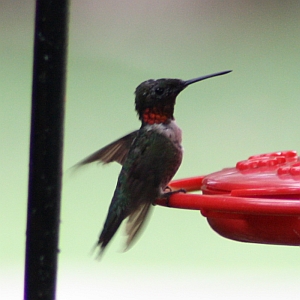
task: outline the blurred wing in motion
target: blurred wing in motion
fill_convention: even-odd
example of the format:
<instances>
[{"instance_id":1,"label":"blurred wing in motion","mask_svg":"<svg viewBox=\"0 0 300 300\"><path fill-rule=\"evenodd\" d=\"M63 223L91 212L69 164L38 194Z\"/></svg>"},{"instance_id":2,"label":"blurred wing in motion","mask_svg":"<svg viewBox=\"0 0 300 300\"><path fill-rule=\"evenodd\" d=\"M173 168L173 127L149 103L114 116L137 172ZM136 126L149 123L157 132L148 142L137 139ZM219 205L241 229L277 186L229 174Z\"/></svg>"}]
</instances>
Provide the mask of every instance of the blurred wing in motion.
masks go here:
<instances>
[{"instance_id":1,"label":"blurred wing in motion","mask_svg":"<svg viewBox=\"0 0 300 300\"><path fill-rule=\"evenodd\" d=\"M98 161L98 163L100 163L107 164L115 161L123 165L124 162L128 154L131 145L136 136L138 131L135 131L113 142L97 151L78 163L73 167L78 168L90 163Z\"/></svg>"}]
</instances>

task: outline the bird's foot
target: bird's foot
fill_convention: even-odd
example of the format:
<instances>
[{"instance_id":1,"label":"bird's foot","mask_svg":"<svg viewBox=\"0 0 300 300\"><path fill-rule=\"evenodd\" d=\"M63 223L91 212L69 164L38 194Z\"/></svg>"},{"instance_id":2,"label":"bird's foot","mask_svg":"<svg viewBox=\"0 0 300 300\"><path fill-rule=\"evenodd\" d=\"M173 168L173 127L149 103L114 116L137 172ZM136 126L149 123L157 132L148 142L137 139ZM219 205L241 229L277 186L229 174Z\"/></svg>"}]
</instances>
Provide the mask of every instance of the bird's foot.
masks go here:
<instances>
[{"instance_id":1,"label":"bird's foot","mask_svg":"<svg viewBox=\"0 0 300 300\"><path fill-rule=\"evenodd\" d=\"M172 189L168 186L166 186L164 190L164 193L172 192Z\"/></svg>"},{"instance_id":2,"label":"bird's foot","mask_svg":"<svg viewBox=\"0 0 300 300\"><path fill-rule=\"evenodd\" d=\"M171 195L179 193L186 193L186 190L181 188L182 189L180 189L173 191L167 186L165 190L169 190L168 192L164 192L161 196L160 198L165 200L165 204L168 208L169 206L169 202Z\"/></svg>"}]
</instances>

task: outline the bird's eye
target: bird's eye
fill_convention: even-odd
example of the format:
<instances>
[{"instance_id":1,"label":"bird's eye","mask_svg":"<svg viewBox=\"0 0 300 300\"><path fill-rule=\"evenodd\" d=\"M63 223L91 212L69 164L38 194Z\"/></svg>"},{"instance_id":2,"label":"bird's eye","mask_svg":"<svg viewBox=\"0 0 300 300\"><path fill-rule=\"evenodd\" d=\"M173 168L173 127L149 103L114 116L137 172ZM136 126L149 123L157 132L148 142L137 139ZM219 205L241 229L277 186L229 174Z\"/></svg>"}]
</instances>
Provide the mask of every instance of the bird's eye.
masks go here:
<instances>
[{"instance_id":1,"label":"bird's eye","mask_svg":"<svg viewBox=\"0 0 300 300\"><path fill-rule=\"evenodd\" d=\"M162 95L164 91L165 90L161 87L157 87L155 90L155 93L158 95Z\"/></svg>"}]
</instances>

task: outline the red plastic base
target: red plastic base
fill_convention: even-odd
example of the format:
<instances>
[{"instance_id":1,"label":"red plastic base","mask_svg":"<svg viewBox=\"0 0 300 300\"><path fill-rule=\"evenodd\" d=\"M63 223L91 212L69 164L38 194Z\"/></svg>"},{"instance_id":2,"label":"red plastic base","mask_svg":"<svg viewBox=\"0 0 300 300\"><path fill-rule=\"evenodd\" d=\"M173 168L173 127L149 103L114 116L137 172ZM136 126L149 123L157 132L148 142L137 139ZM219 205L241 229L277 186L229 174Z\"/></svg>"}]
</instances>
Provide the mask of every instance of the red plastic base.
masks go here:
<instances>
[{"instance_id":1,"label":"red plastic base","mask_svg":"<svg viewBox=\"0 0 300 300\"><path fill-rule=\"evenodd\" d=\"M296 151L284 151L252 156L247 160L236 163L236 168L228 168L209 175L184 179L171 182L170 187L175 190L181 188L191 191L201 190L203 194L186 194L180 193L172 195L167 204L164 199L158 199L157 204L176 208L200 210L202 215L206 217L211 228L224 237L238 241L245 242L284 245L300 245L300 164Z\"/></svg>"}]
</instances>

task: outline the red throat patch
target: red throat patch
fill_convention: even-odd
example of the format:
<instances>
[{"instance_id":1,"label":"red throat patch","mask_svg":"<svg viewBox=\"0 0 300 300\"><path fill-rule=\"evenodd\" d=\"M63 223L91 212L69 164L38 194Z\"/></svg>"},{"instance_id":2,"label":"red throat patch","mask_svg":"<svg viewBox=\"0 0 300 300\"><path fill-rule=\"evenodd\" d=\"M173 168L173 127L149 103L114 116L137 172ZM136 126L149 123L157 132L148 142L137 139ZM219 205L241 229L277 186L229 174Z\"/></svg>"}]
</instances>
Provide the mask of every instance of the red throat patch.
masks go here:
<instances>
[{"instance_id":1,"label":"red throat patch","mask_svg":"<svg viewBox=\"0 0 300 300\"><path fill-rule=\"evenodd\" d=\"M159 111L155 107L153 108L146 108L144 112L143 113L142 118L143 122L144 122L151 125L153 124L157 124L164 123L168 118L166 115Z\"/></svg>"}]
</instances>

